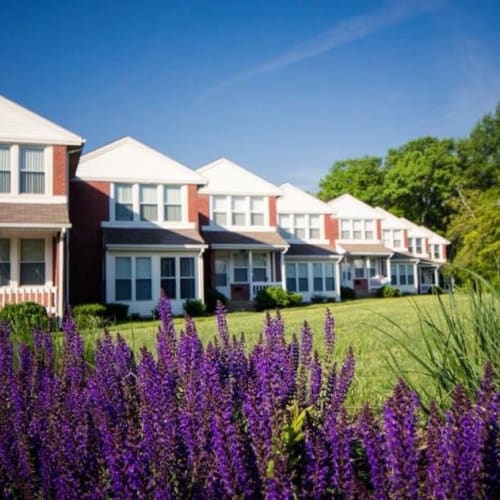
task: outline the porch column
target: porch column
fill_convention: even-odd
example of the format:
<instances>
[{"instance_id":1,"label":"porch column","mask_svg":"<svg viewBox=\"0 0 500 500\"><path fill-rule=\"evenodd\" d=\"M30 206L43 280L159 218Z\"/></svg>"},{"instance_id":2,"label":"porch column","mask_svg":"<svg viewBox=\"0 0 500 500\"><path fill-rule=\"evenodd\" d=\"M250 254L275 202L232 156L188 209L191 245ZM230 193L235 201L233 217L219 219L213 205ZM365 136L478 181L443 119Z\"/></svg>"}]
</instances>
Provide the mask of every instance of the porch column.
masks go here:
<instances>
[{"instance_id":1,"label":"porch column","mask_svg":"<svg viewBox=\"0 0 500 500\"><path fill-rule=\"evenodd\" d=\"M201 248L198 257L197 275L198 289L198 298L205 302L204 291L204 263L203 254L205 250L204 248Z\"/></svg>"},{"instance_id":2,"label":"porch column","mask_svg":"<svg viewBox=\"0 0 500 500\"><path fill-rule=\"evenodd\" d=\"M371 286L370 267L370 257L365 257L365 274L367 281L368 288L368 292L372 291L371 290Z\"/></svg>"},{"instance_id":3,"label":"porch column","mask_svg":"<svg viewBox=\"0 0 500 500\"><path fill-rule=\"evenodd\" d=\"M62 228L59 236L57 244L58 262L58 278L56 286L57 286L56 309L56 318L62 319L64 314L64 282L65 282L64 278L65 262L64 264L65 250L65 241L66 229Z\"/></svg>"},{"instance_id":4,"label":"porch column","mask_svg":"<svg viewBox=\"0 0 500 500\"><path fill-rule=\"evenodd\" d=\"M341 268L340 263L341 259L335 261L335 291L337 299L337 301L341 301Z\"/></svg>"},{"instance_id":5,"label":"porch column","mask_svg":"<svg viewBox=\"0 0 500 500\"><path fill-rule=\"evenodd\" d=\"M281 270L282 288L285 290L287 290L286 281L286 274L285 255L287 249L283 251L281 255Z\"/></svg>"},{"instance_id":6,"label":"porch column","mask_svg":"<svg viewBox=\"0 0 500 500\"><path fill-rule=\"evenodd\" d=\"M253 265L252 250L249 250L248 260L249 288L249 294L250 300L253 300Z\"/></svg>"},{"instance_id":7,"label":"porch column","mask_svg":"<svg viewBox=\"0 0 500 500\"><path fill-rule=\"evenodd\" d=\"M392 273L391 268L391 258L389 257L387 257L387 264L386 269L387 267L387 272L388 276L389 284L392 284L392 280L391 277Z\"/></svg>"},{"instance_id":8,"label":"porch column","mask_svg":"<svg viewBox=\"0 0 500 500\"><path fill-rule=\"evenodd\" d=\"M438 267L435 267L434 270L434 284L435 286L439 286L439 276Z\"/></svg>"}]
</instances>

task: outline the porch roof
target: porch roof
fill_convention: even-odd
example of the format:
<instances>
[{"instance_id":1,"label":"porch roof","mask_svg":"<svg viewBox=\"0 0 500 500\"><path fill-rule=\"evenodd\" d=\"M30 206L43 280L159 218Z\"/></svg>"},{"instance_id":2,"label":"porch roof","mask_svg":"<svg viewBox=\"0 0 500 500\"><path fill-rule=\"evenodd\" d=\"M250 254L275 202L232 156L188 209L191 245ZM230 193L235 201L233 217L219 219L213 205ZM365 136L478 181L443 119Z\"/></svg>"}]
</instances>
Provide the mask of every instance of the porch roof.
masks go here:
<instances>
[{"instance_id":1,"label":"porch roof","mask_svg":"<svg viewBox=\"0 0 500 500\"><path fill-rule=\"evenodd\" d=\"M286 254L287 257L293 257L297 256L304 257L323 257L328 258L337 257L337 258L341 257L331 246L325 245L301 244L291 244L289 249Z\"/></svg>"},{"instance_id":2,"label":"porch roof","mask_svg":"<svg viewBox=\"0 0 500 500\"><path fill-rule=\"evenodd\" d=\"M400 252L394 252L390 260L401 261L412 261L417 262L418 265L424 267L439 267L440 264L427 259L422 258L408 253Z\"/></svg>"},{"instance_id":3,"label":"porch roof","mask_svg":"<svg viewBox=\"0 0 500 500\"><path fill-rule=\"evenodd\" d=\"M346 252L345 253L352 255L370 255L389 256L393 254L394 252L386 247L382 244L372 243L358 243L352 244L342 243L336 245Z\"/></svg>"},{"instance_id":4,"label":"porch roof","mask_svg":"<svg viewBox=\"0 0 500 500\"><path fill-rule=\"evenodd\" d=\"M0 227L25 228L53 228L70 227L68 209L66 203L0 203Z\"/></svg>"},{"instance_id":5,"label":"porch roof","mask_svg":"<svg viewBox=\"0 0 500 500\"><path fill-rule=\"evenodd\" d=\"M103 241L105 246L138 247L204 247L205 244L198 231L194 229L179 229L175 230L165 229L152 229L116 228L107 228L103 230Z\"/></svg>"},{"instance_id":6,"label":"porch roof","mask_svg":"<svg viewBox=\"0 0 500 500\"><path fill-rule=\"evenodd\" d=\"M290 245L275 231L264 232L242 232L220 231L204 231L202 234L205 241L213 248L286 248Z\"/></svg>"}]
</instances>

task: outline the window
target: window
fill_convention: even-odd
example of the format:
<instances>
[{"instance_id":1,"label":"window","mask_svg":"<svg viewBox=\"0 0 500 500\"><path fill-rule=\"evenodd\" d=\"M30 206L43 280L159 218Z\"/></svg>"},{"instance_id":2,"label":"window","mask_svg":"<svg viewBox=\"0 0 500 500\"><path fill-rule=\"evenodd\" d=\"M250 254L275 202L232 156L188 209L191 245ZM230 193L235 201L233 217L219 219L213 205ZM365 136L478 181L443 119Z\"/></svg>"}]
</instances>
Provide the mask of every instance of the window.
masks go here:
<instances>
[{"instance_id":1,"label":"window","mask_svg":"<svg viewBox=\"0 0 500 500\"><path fill-rule=\"evenodd\" d=\"M438 244L434 244L433 247L433 255L434 259L440 259L441 256L440 251L440 245Z\"/></svg>"},{"instance_id":2,"label":"window","mask_svg":"<svg viewBox=\"0 0 500 500\"><path fill-rule=\"evenodd\" d=\"M308 290L308 265L305 263L298 263L298 290L302 292L307 292Z\"/></svg>"},{"instance_id":3,"label":"window","mask_svg":"<svg viewBox=\"0 0 500 500\"><path fill-rule=\"evenodd\" d=\"M354 277L359 279L361 278L365 278L365 263L363 259L356 259L353 261L354 273Z\"/></svg>"},{"instance_id":4,"label":"window","mask_svg":"<svg viewBox=\"0 0 500 500\"><path fill-rule=\"evenodd\" d=\"M306 216L302 214L300 215L295 215L294 220L295 218L294 231L295 237L302 240L306 238Z\"/></svg>"},{"instance_id":5,"label":"window","mask_svg":"<svg viewBox=\"0 0 500 500\"><path fill-rule=\"evenodd\" d=\"M422 242L422 238L415 238L415 250L417 254L422 254L423 252Z\"/></svg>"},{"instance_id":6,"label":"window","mask_svg":"<svg viewBox=\"0 0 500 500\"><path fill-rule=\"evenodd\" d=\"M267 282L267 255L263 253L253 253L252 256L252 277L253 281L258 282Z\"/></svg>"},{"instance_id":7,"label":"window","mask_svg":"<svg viewBox=\"0 0 500 500\"><path fill-rule=\"evenodd\" d=\"M227 264L226 260L222 259L216 259L215 264L215 284L219 287L223 287L227 286Z\"/></svg>"},{"instance_id":8,"label":"window","mask_svg":"<svg viewBox=\"0 0 500 500\"><path fill-rule=\"evenodd\" d=\"M265 201L264 197L250 197L250 219L251 217L250 224L253 226L263 226L265 222Z\"/></svg>"},{"instance_id":9,"label":"window","mask_svg":"<svg viewBox=\"0 0 500 500\"><path fill-rule=\"evenodd\" d=\"M402 231L400 230L394 230L393 233L393 244L394 248L401 248L402 246Z\"/></svg>"},{"instance_id":10,"label":"window","mask_svg":"<svg viewBox=\"0 0 500 500\"><path fill-rule=\"evenodd\" d=\"M332 264L324 264L325 284L325 291L332 291L335 289L334 276L334 265Z\"/></svg>"},{"instance_id":11,"label":"window","mask_svg":"<svg viewBox=\"0 0 500 500\"><path fill-rule=\"evenodd\" d=\"M140 216L141 220L146 221L158 221L157 198L157 185L140 185Z\"/></svg>"},{"instance_id":12,"label":"window","mask_svg":"<svg viewBox=\"0 0 500 500\"><path fill-rule=\"evenodd\" d=\"M226 196L213 196L213 220L216 225L226 225L227 221L227 200Z\"/></svg>"},{"instance_id":13,"label":"window","mask_svg":"<svg viewBox=\"0 0 500 500\"><path fill-rule=\"evenodd\" d=\"M41 285L45 284L45 241L42 239L26 239L21 240L20 285Z\"/></svg>"},{"instance_id":14,"label":"window","mask_svg":"<svg viewBox=\"0 0 500 500\"><path fill-rule=\"evenodd\" d=\"M132 276L131 257L115 257L115 296L116 300L123 300L128 301L132 299Z\"/></svg>"},{"instance_id":15,"label":"window","mask_svg":"<svg viewBox=\"0 0 500 500\"><path fill-rule=\"evenodd\" d=\"M312 239L320 239L321 235L321 231L320 227L321 223L321 219L319 215L310 215L309 218L309 238Z\"/></svg>"},{"instance_id":16,"label":"window","mask_svg":"<svg viewBox=\"0 0 500 500\"><path fill-rule=\"evenodd\" d=\"M115 184L115 220L120 221L133 221L133 200L132 185L128 184Z\"/></svg>"},{"instance_id":17,"label":"window","mask_svg":"<svg viewBox=\"0 0 500 500\"><path fill-rule=\"evenodd\" d=\"M360 220L353 220L353 239L356 240L361 240L362 238L362 221Z\"/></svg>"},{"instance_id":18,"label":"window","mask_svg":"<svg viewBox=\"0 0 500 500\"><path fill-rule=\"evenodd\" d=\"M195 271L194 258L190 257L180 257L180 299L191 299L195 298Z\"/></svg>"},{"instance_id":19,"label":"window","mask_svg":"<svg viewBox=\"0 0 500 500\"><path fill-rule=\"evenodd\" d=\"M20 193L41 194L45 193L45 180L44 157L44 148L24 147L20 149Z\"/></svg>"},{"instance_id":20,"label":"window","mask_svg":"<svg viewBox=\"0 0 500 500\"><path fill-rule=\"evenodd\" d=\"M313 263L313 290L316 291L323 291L323 267L321 263Z\"/></svg>"},{"instance_id":21,"label":"window","mask_svg":"<svg viewBox=\"0 0 500 500\"><path fill-rule=\"evenodd\" d=\"M241 196L232 196L232 224L241 226L246 225L246 198Z\"/></svg>"},{"instance_id":22,"label":"window","mask_svg":"<svg viewBox=\"0 0 500 500\"><path fill-rule=\"evenodd\" d=\"M248 257L245 251L241 253L238 253L233 255L234 282L239 283L248 283Z\"/></svg>"},{"instance_id":23,"label":"window","mask_svg":"<svg viewBox=\"0 0 500 500\"><path fill-rule=\"evenodd\" d=\"M288 215L279 215L279 223L280 231L283 237L286 238L291 238L292 236L292 216L287 214Z\"/></svg>"},{"instance_id":24,"label":"window","mask_svg":"<svg viewBox=\"0 0 500 500\"><path fill-rule=\"evenodd\" d=\"M0 193L9 193L11 190L11 184L10 161L10 150L9 146L0 145Z\"/></svg>"},{"instance_id":25,"label":"window","mask_svg":"<svg viewBox=\"0 0 500 500\"><path fill-rule=\"evenodd\" d=\"M365 220L365 239L369 240L373 240L374 238L374 231L373 226L374 228L374 224L373 220Z\"/></svg>"},{"instance_id":26,"label":"window","mask_svg":"<svg viewBox=\"0 0 500 500\"><path fill-rule=\"evenodd\" d=\"M135 274L136 296L136 301L143 300L152 300L152 290L151 267L151 258L147 257L136 257L135 262L135 268L136 272Z\"/></svg>"},{"instance_id":27,"label":"window","mask_svg":"<svg viewBox=\"0 0 500 500\"><path fill-rule=\"evenodd\" d=\"M296 265L294 264L286 264L286 276L287 290L291 292L296 292L297 290L296 273Z\"/></svg>"},{"instance_id":28,"label":"window","mask_svg":"<svg viewBox=\"0 0 500 500\"><path fill-rule=\"evenodd\" d=\"M8 286L10 283L10 241L7 239L0 239L0 286Z\"/></svg>"},{"instance_id":29,"label":"window","mask_svg":"<svg viewBox=\"0 0 500 500\"><path fill-rule=\"evenodd\" d=\"M287 281L287 290L291 292L307 292L309 288L308 263L290 263L286 265Z\"/></svg>"},{"instance_id":30,"label":"window","mask_svg":"<svg viewBox=\"0 0 500 500\"><path fill-rule=\"evenodd\" d=\"M411 264L393 264L391 271L391 284L396 286L399 285L405 286L408 285L414 285L414 266Z\"/></svg>"},{"instance_id":31,"label":"window","mask_svg":"<svg viewBox=\"0 0 500 500\"><path fill-rule=\"evenodd\" d=\"M177 296L176 291L176 259L173 257L163 257L160 261L160 272L161 274L160 279L161 287L164 292L169 299L176 299Z\"/></svg>"},{"instance_id":32,"label":"window","mask_svg":"<svg viewBox=\"0 0 500 500\"><path fill-rule=\"evenodd\" d=\"M383 241L384 245L388 247L393 247L392 232L391 230L385 230L384 228L383 233Z\"/></svg>"},{"instance_id":33,"label":"window","mask_svg":"<svg viewBox=\"0 0 500 500\"><path fill-rule=\"evenodd\" d=\"M177 186L164 186L164 221L181 221L182 219L181 187Z\"/></svg>"},{"instance_id":34,"label":"window","mask_svg":"<svg viewBox=\"0 0 500 500\"><path fill-rule=\"evenodd\" d=\"M351 221L342 219L341 222L341 238L345 240L350 239L350 222Z\"/></svg>"}]
</instances>

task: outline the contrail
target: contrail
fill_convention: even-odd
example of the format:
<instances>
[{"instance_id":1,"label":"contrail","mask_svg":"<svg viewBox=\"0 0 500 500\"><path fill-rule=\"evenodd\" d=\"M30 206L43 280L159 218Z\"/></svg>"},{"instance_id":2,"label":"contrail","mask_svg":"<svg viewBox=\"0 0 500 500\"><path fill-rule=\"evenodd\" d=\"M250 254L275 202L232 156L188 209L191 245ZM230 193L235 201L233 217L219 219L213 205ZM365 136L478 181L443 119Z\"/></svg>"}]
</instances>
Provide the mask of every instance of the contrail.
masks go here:
<instances>
[{"instance_id":1,"label":"contrail","mask_svg":"<svg viewBox=\"0 0 500 500\"><path fill-rule=\"evenodd\" d=\"M379 8L337 23L327 30L312 38L292 48L283 54L250 70L241 73L222 81L198 97L199 102L223 89L290 65L332 50L355 40L360 39L372 33L416 16L420 14L434 10L448 1L444 0L390 0Z\"/></svg>"}]
</instances>

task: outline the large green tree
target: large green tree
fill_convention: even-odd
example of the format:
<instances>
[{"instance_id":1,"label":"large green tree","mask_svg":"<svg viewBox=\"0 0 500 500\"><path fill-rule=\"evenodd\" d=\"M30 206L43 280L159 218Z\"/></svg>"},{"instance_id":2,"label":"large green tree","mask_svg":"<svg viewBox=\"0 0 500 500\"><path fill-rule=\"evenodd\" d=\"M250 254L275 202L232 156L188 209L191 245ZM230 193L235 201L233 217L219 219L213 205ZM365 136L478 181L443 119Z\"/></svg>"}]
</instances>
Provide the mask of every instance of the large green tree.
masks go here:
<instances>
[{"instance_id":1,"label":"large green tree","mask_svg":"<svg viewBox=\"0 0 500 500\"><path fill-rule=\"evenodd\" d=\"M458 169L458 160L455 141L451 139L440 139L433 137L423 137L409 142L398 148L389 150L386 160L387 173L385 177L384 190L384 206L397 215L403 216L417 223L439 232L445 230L450 216L454 210L449 203L454 195L454 182Z\"/></svg>"},{"instance_id":2,"label":"large green tree","mask_svg":"<svg viewBox=\"0 0 500 500\"><path fill-rule=\"evenodd\" d=\"M383 198L383 187L385 174L385 170L381 157L366 156L361 158L348 159L335 162L326 176L321 179L319 184L320 188L318 196L322 200L327 201L343 194L348 193L372 205L376 205L380 203Z\"/></svg>"}]
</instances>

